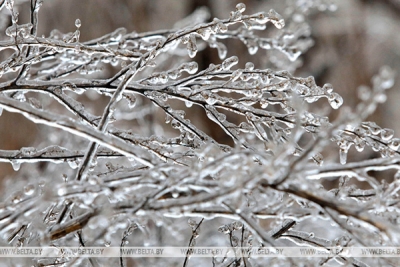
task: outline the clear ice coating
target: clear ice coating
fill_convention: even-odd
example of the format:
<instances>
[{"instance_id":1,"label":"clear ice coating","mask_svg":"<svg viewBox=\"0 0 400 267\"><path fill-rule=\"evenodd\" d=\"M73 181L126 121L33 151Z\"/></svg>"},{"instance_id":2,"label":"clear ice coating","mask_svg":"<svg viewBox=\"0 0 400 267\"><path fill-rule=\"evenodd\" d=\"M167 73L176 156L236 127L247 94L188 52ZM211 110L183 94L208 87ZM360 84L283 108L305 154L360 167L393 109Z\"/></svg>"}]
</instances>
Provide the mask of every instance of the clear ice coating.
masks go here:
<instances>
[{"instance_id":1,"label":"clear ice coating","mask_svg":"<svg viewBox=\"0 0 400 267\"><path fill-rule=\"evenodd\" d=\"M221 18L210 18L211 12L202 7L170 29L139 33L120 28L91 40L79 41L82 22L76 18L74 32L66 33L54 30L47 36L38 37L38 13L43 1L31 1L31 5L24 13L31 15L30 23L18 24L18 10L28 7L12 0L4 0L4 31L6 38L0 44L0 49L8 51L1 56L0 113L19 113L35 125L27 127L26 134L36 131L37 139L24 147L0 150L0 161L14 170L4 180L0 212L0 238L2 245L20 248L45 245L114 248L171 246L193 248L197 246L232 247L238 254L240 247L249 247L261 251L269 246L309 247L329 251L329 248L391 246L399 244L398 212L400 140L393 129L365 120L378 104L386 101L386 90L394 86L395 71L384 66L370 83L357 89L360 103L354 110L344 106L344 100L330 83L318 84L313 76L297 77L293 73L302 63L301 55L314 45L312 27L308 24L310 13L335 9L330 0L281 1L276 9L283 12L259 10L252 15L253 4L225 2L232 8ZM57 265L128 266L126 258L70 258L20 257L13 266L53 266ZM268 266L315 265L314 258L289 258L250 257L212 258L215 266ZM363 257L359 262L352 257L334 255L321 265L330 265L335 260L344 265L365 266L390 266L383 259ZM220 57L205 67L202 59L208 45ZM234 53L241 44L252 58L259 57L264 63ZM161 257L165 266L178 266L184 263ZM188 264L203 266L202 258ZM145 259L131 258L132 264L136 265ZM12 135L19 129L3 129ZM263 9L274 1L264 1ZM338 116L328 113L338 108ZM118 1L111 1L110 7L116 6ZM186 262L195 260L188 254Z\"/></svg>"}]
</instances>

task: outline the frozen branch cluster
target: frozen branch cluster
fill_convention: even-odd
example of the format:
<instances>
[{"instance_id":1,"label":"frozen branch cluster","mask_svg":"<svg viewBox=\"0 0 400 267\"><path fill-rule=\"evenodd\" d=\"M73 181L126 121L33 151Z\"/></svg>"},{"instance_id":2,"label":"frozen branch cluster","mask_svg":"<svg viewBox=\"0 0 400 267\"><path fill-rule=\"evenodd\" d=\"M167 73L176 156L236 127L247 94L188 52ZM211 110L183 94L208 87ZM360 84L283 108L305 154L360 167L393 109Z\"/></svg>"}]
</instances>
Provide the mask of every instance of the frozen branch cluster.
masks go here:
<instances>
[{"instance_id":1,"label":"frozen branch cluster","mask_svg":"<svg viewBox=\"0 0 400 267\"><path fill-rule=\"evenodd\" d=\"M76 31L64 34L54 29L49 36L37 36L38 14L42 0L31 0L31 22L19 25L17 7L12 0L5 0L1 7L12 15L11 25L5 31L7 38L0 41L1 61L0 107L9 112L19 113L35 123L45 125L38 147L29 147L18 150L0 150L0 161L11 163L19 175L6 185L7 196L0 205L0 235L3 243L15 246L117 246L132 245L177 246L201 244L234 246L310 246L319 248L353 246L394 246L399 244L399 191L400 187L399 154L400 141L390 129L382 129L374 123L364 121L385 98L385 90L393 86L394 72L386 67L373 79L372 87L360 87L360 104L353 110L342 106L344 99L328 84L318 86L313 77L296 77L291 74L298 65L299 56L313 44L309 27L303 18L311 8L334 9L327 1L309 1L300 8L294 2L285 19L274 10L246 15L244 4L237 4L226 18L192 24L183 28L142 33L128 33L122 28L94 40L80 42L80 19L75 21ZM263 49L269 50L271 59L281 63L281 69L260 69L250 62L241 67L238 56L229 56L226 44L233 39L241 40L252 55ZM249 258L207 259L214 266L251 266L255 264L291 264L293 259ZM323 259L296 258L296 264L313 264L312 259L324 264L333 261L355 266L387 264L392 260L335 257ZM224 131L234 144L230 147L200 128L196 114L203 109L207 118ZM196 62L191 60L207 46L217 49L221 61L199 70ZM365 148L379 152L382 157L348 162L347 155L353 145L360 153ZM46 266L63 262L104 263L113 259L34 259L35 265ZM392 170L395 178L377 180L371 173ZM346 111L331 122L328 117L331 109ZM336 188L324 188L323 181L340 180ZM160 236L173 234L175 239L160 240ZM100 106L102 110L101 116L94 113Z\"/></svg>"}]
</instances>

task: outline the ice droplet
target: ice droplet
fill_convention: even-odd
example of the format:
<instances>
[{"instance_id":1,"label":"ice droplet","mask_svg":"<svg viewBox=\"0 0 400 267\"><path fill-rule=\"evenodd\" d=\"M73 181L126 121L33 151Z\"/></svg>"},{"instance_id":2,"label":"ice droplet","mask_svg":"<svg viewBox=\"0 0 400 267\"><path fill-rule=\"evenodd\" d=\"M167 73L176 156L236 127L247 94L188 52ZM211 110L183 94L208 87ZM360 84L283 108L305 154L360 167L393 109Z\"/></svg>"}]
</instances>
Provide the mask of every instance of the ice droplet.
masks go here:
<instances>
[{"instance_id":1,"label":"ice droplet","mask_svg":"<svg viewBox=\"0 0 400 267\"><path fill-rule=\"evenodd\" d=\"M328 98L330 104L333 109L338 109L343 103L343 99L339 94L335 93L331 93Z\"/></svg>"},{"instance_id":2,"label":"ice droplet","mask_svg":"<svg viewBox=\"0 0 400 267\"><path fill-rule=\"evenodd\" d=\"M245 69L250 71L254 70L254 64L251 62L247 62L245 65Z\"/></svg>"},{"instance_id":3,"label":"ice droplet","mask_svg":"<svg viewBox=\"0 0 400 267\"><path fill-rule=\"evenodd\" d=\"M219 32L223 33L227 32L228 28L224 23L220 22L216 25L216 26Z\"/></svg>"},{"instance_id":4,"label":"ice droplet","mask_svg":"<svg viewBox=\"0 0 400 267\"><path fill-rule=\"evenodd\" d=\"M204 41L205 39L205 41L209 39L211 34L211 30L207 28L203 29L201 29L197 30L197 33L201 36Z\"/></svg>"},{"instance_id":5,"label":"ice droplet","mask_svg":"<svg viewBox=\"0 0 400 267\"><path fill-rule=\"evenodd\" d=\"M359 141L355 143L355 147L358 152L362 152L364 150L366 142L364 140L360 140L362 141Z\"/></svg>"},{"instance_id":6,"label":"ice droplet","mask_svg":"<svg viewBox=\"0 0 400 267\"><path fill-rule=\"evenodd\" d=\"M271 9L268 14L268 16L269 18L276 28L281 29L285 26L285 22L281 15L276 12L275 10Z\"/></svg>"},{"instance_id":7,"label":"ice droplet","mask_svg":"<svg viewBox=\"0 0 400 267\"><path fill-rule=\"evenodd\" d=\"M81 20L80 19L76 19L75 22L75 26L78 28L82 27L81 26Z\"/></svg>"},{"instance_id":8,"label":"ice droplet","mask_svg":"<svg viewBox=\"0 0 400 267\"><path fill-rule=\"evenodd\" d=\"M78 161L76 159L72 159L67 161L69 165L72 169L76 169L79 165Z\"/></svg>"},{"instance_id":9,"label":"ice droplet","mask_svg":"<svg viewBox=\"0 0 400 267\"><path fill-rule=\"evenodd\" d=\"M243 13L246 9L246 5L243 3L238 3L236 6L236 11Z\"/></svg>"},{"instance_id":10,"label":"ice droplet","mask_svg":"<svg viewBox=\"0 0 400 267\"><path fill-rule=\"evenodd\" d=\"M382 140L387 141L391 139L394 135L394 130L386 128L384 128L383 130L382 128L381 135Z\"/></svg>"},{"instance_id":11,"label":"ice droplet","mask_svg":"<svg viewBox=\"0 0 400 267\"><path fill-rule=\"evenodd\" d=\"M198 69L198 64L195 62L187 62L189 63L184 63L180 66L180 70L183 71L188 72L186 73L192 74L196 73Z\"/></svg>"},{"instance_id":12,"label":"ice droplet","mask_svg":"<svg viewBox=\"0 0 400 267\"><path fill-rule=\"evenodd\" d=\"M372 122L365 122L361 125L364 127L368 128L373 135L378 135L381 131L382 130L376 123Z\"/></svg>"},{"instance_id":13,"label":"ice droplet","mask_svg":"<svg viewBox=\"0 0 400 267\"><path fill-rule=\"evenodd\" d=\"M30 196L28 195L32 195L33 194L35 190L35 186L33 184L29 184L25 186L24 189L24 194Z\"/></svg>"},{"instance_id":14,"label":"ice droplet","mask_svg":"<svg viewBox=\"0 0 400 267\"><path fill-rule=\"evenodd\" d=\"M185 105L188 109L189 108L193 106L193 102L189 101L185 101Z\"/></svg>"},{"instance_id":15,"label":"ice droplet","mask_svg":"<svg viewBox=\"0 0 400 267\"><path fill-rule=\"evenodd\" d=\"M391 140L388 145L389 145L389 147L393 150L397 151L397 150L400 146L400 140L399 138L395 138Z\"/></svg>"}]
</instances>

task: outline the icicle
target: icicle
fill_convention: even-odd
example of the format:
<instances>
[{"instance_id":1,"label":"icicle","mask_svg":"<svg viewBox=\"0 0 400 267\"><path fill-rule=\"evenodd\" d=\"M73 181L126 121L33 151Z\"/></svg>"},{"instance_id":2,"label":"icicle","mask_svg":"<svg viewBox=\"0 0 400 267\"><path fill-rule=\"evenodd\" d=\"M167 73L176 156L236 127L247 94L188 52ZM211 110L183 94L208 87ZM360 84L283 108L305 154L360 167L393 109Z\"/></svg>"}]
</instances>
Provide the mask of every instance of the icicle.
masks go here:
<instances>
[{"instance_id":1,"label":"icicle","mask_svg":"<svg viewBox=\"0 0 400 267\"><path fill-rule=\"evenodd\" d=\"M194 34L190 34L187 44L187 48L189 56L189 57L194 58L196 56L198 48L197 50L197 48L196 39Z\"/></svg>"},{"instance_id":2,"label":"icicle","mask_svg":"<svg viewBox=\"0 0 400 267\"><path fill-rule=\"evenodd\" d=\"M14 171L18 171L19 170L21 165L21 161L15 160L11 160L10 162Z\"/></svg>"},{"instance_id":3,"label":"icicle","mask_svg":"<svg viewBox=\"0 0 400 267\"><path fill-rule=\"evenodd\" d=\"M340 162L342 165L346 164L347 160L347 150L342 148L340 148L339 153Z\"/></svg>"},{"instance_id":4,"label":"icicle","mask_svg":"<svg viewBox=\"0 0 400 267\"><path fill-rule=\"evenodd\" d=\"M227 47L222 43L218 42L217 45L218 54L220 59L224 59L226 57L227 53Z\"/></svg>"}]
</instances>

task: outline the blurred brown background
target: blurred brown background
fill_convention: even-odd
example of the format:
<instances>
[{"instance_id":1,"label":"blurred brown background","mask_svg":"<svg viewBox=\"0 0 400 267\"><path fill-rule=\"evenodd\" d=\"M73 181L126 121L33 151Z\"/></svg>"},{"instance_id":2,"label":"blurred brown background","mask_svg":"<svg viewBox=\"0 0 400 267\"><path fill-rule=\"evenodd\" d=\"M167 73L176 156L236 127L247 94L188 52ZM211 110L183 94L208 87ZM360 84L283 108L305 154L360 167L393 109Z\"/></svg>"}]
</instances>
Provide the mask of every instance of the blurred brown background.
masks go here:
<instances>
[{"instance_id":1,"label":"blurred brown background","mask_svg":"<svg viewBox=\"0 0 400 267\"><path fill-rule=\"evenodd\" d=\"M306 77L312 75L316 77L317 84L321 85L327 82L333 84L335 90L343 96L346 105L353 106L357 103L356 90L359 85L369 85L372 77L382 65L387 65L400 72L400 0L336 0L337 8L336 12L310 12L307 19L312 28L312 36L316 43L307 53L301 56L303 64L294 75ZM211 11L211 17L226 18L238 2L246 3L248 14L273 8L283 13L286 2L294 2L298 0L246 0L242 1L222 0L75 0L45 0L39 15L39 23L38 34L48 36L52 29L68 32L75 30L74 22L78 17L81 21L81 41L89 40L110 32L120 27L126 27L128 32L133 31L141 32L174 27L176 21L183 18L200 6L207 6ZM0 119L0 149L16 149L34 144L38 127L21 116L4 112ZM376 121L380 126L394 129L400 137L400 124L397 119L398 105L400 98L399 81L389 92L387 102L381 106L371 120ZM266 52L262 49L254 56L249 56L244 45L236 42L235 46L230 48L228 56L236 54L241 58L241 62L254 61L258 69L264 67L257 64L258 60ZM212 62L220 63L216 51L208 49L195 57L201 68ZM29 5L26 1L19 6L20 23L27 22L29 15ZM220 141L226 138L225 134L216 127L209 127L204 130ZM10 164L0 163L0 178L14 174Z\"/></svg>"}]
</instances>

